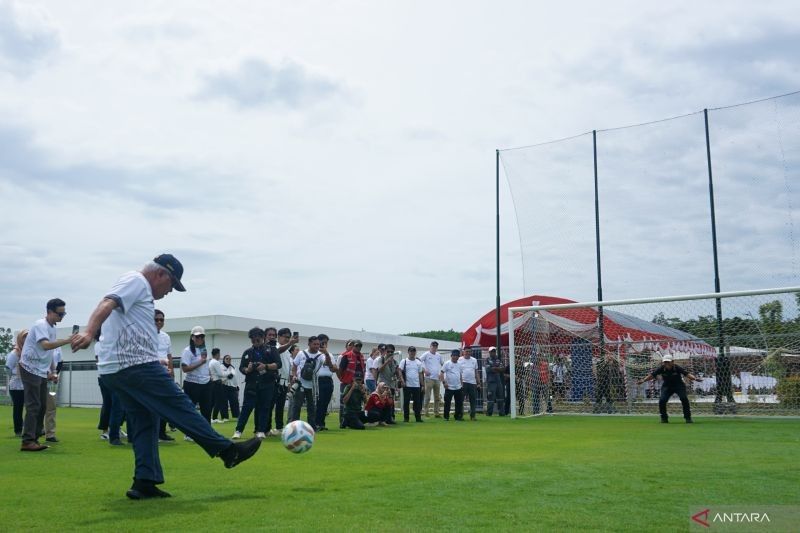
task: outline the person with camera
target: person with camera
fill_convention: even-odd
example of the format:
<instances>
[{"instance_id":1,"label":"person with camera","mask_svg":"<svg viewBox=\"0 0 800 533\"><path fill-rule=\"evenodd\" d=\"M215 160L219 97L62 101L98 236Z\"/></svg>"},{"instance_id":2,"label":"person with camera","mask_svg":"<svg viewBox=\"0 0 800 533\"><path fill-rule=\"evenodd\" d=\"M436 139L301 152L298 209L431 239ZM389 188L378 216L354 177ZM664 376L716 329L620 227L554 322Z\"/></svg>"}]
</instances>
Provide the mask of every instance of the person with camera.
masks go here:
<instances>
[{"instance_id":1,"label":"person with camera","mask_svg":"<svg viewBox=\"0 0 800 533\"><path fill-rule=\"evenodd\" d=\"M307 421L316 431L316 418L317 414L315 406L314 389L316 377L326 357L319 351L320 342L317 336L311 336L308 340L308 349L302 351L295 357L292 367L293 390L291 406L290 421L299 420L304 401L307 409Z\"/></svg>"},{"instance_id":2,"label":"person with camera","mask_svg":"<svg viewBox=\"0 0 800 533\"><path fill-rule=\"evenodd\" d=\"M399 368L399 365L394 356L396 347L392 344L387 344L385 354L376 361L378 381L384 383L388 386L390 394L394 401L397 396L398 386L401 388L406 386ZM395 418L394 405L391 412L393 422Z\"/></svg>"},{"instance_id":3,"label":"person with camera","mask_svg":"<svg viewBox=\"0 0 800 533\"><path fill-rule=\"evenodd\" d=\"M279 435L284 426L284 417L291 378L291 368L292 362L297 352L297 343L299 339L299 332L292 333L290 329L285 327L277 330L277 351L282 362L277 378L273 413L276 427L272 428L272 419L268 420L269 435L275 436Z\"/></svg>"},{"instance_id":4,"label":"person with camera","mask_svg":"<svg viewBox=\"0 0 800 533\"><path fill-rule=\"evenodd\" d=\"M394 409L394 400L390 389L386 383L380 382L377 386L375 391L370 394L365 407L366 418L368 422L379 422L379 425L394 425L393 415Z\"/></svg>"},{"instance_id":5,"label":"person with camera","mask_svg":"<svg viewBox=\"0 0 800 533\"><path fill-rule=\"evenodd\" d=\"M240 414L239 397L239 383L236 369L232 364L232 359L230 354L226 354L223 358L222 363L222 384L224 399L221 408L220 415L223 421L227 421L229 417L229 407L230 409L230 414L233 418L238 420Z\"/></svg>"},{"instance_id":6,"label":"person with camera","mask_svg":"<svg viewBox=\"0 0 800 533\"><path fill-rule=\"evenodd\" d=\"M265 331L255 326L248 333L252 346L243 353L240 363L239 370L245 377L244 401L233 438L239 439L252 411L255 410L255 437L259 439L265 439L269 409L273 399L278 371L282 365L276 351L265 344Z\"/></svg>"},{"instance_id":7,"label":"person with camera","mask_svg":"<svg viewBox=\"0 0 800 533\"><path fill-rule=\"evenodd\" d=\"M344 408L344 428L363 430L365 429L364 423L370 421L363 409L365 397L369 394L364 384L363 375L357 372L353 381L345 387L343 396Z\"/></svg>"},{"instance_id":8,"label":"person with camera","mask_svg":"<svg viewBox=\"0 0 800 533\"><path fill-rule=\"evenodd\" d=\"M360 373L363 379L366 367L364 358L361 352L363 344L360 340L355 339L350 341L346 345L346 351L340 355L337 365L338 365L337 375L340 381L340 428L344 429L344 392L347 385L353 383L356 373Z\"/></svg>"},{"instance_id":9,"label":"person with camera","mask_svg":"<svg viewBox=\"0 0 800 533\"><path fill-rule=\"evenodd\" d=\"M333 356L329 353L328 348L329 337L325 334L318 334L318 338L320 342L320 351L324 357L322 364L317 373L317 380L318 390L316 410L316 431L325 431L329 429L326 426L326 419L329 404L332 398L334 388L333 375L338 369L333 360Z\"/></svg>"},{"instance_id":10,"label":"person with camera","mask_svg":"<svg viewBox=\"0 0 800 533\"><path fill-rule=\"evenodd\" d=\"M404 422L409 422L409 405L413 400L414 406L414 413L416 422L423 422L421 415L422 409L422 385L424 382L424 364L416 358L416 348L412 346L408 348L408 354L407 358L402 360L399 367L402 374L404 383L403 394L403 408Z\"/></svg>"}]
</instances>

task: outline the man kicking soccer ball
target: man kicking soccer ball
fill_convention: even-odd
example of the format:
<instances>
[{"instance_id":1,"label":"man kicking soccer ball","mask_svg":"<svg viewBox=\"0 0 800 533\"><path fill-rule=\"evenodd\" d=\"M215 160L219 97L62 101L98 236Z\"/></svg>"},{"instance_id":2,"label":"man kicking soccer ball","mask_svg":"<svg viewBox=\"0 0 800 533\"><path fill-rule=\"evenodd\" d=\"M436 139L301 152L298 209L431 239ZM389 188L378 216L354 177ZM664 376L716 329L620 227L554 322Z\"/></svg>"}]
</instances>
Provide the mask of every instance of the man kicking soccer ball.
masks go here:
<instances>
[{"instance_id":1,"label":"man kicking soccer ball","mask_svg":"<svg viewBox=\"0 0 800 533\"><path fill-rule=\"evenodd\" d=\"M140 272L130 272L122 276L102 300L92 314L84 332L75 336L71 344L73 351L86 348L90 345L97 331L101 329L101 336L95 350L98 357L98 371L102 383L117 394L127 413L129 428L129 439L133 444L135 459L134 483L125 495L133 500L172 496L156 487L164 480L159 457L159 417L166 418L197 443L212 457L219 457L228 469L253 456L260 446L260 440L254 439L239 443L234 443L215 432L208 421L195 410L191 401L164 370L158 358L158 334L154 321L154 301L162 298L173 290L186 291L181 282L184 266L171 254L162 254L144 266Z\"/></svg>"}]
</instances>

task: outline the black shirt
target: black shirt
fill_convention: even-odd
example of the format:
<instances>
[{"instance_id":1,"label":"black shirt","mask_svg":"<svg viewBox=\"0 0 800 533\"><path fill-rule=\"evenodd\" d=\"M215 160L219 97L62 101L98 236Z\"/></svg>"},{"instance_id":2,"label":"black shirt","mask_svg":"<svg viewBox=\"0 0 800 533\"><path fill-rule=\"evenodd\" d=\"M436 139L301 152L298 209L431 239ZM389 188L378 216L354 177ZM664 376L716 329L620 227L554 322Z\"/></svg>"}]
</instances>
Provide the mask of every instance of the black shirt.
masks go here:
<instances>
[{"instance_id":1,"label":"black shirt","mask_svg":"<svg viewBox=\"0 0 800 533\"><path fill-rule=\"evenodd\" d=\"M271 346L262 346L258 348L252 347L248 349L243 353L239 369L241 373L245 375L245 382L248 383L265 381L276 381L278 372L275 370L267 369L263 375L256 372L247 373L246 370L251 361L255 366L258 363L268 364L273 363L277 364L277 368L281 368L282 364L281 360L276 348Z\"/></svg>"},{"instance_id":2,"label":"black shirt","mask_svg":"<svg viewBox=\"0 0 800 533\"><path fill-rule=\"evenodd\" d=\"M664 385L671 388L683 386L684 384L681 376L686 376L689 372L674 363L672 367L669 371L663 363L661 366L656 369L651 373L653 377L660 375L662 376Z\"/></svg>"}]
</instances>

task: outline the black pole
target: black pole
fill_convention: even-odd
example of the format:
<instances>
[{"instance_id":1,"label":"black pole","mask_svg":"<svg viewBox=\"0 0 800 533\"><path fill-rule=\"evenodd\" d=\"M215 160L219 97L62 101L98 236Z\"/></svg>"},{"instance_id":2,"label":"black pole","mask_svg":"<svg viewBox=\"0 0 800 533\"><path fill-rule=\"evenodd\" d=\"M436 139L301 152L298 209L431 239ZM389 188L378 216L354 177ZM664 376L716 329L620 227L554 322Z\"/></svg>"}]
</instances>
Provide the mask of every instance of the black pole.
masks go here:
<instances>
[{"instance_id":1,"label":"black pole","mask_svg":"<svg viewBox=\"0 0 800 533\"><path fill-rule=\"evenodd\" d=\"M599 209L599 192L598 175L596 130L593 130L593 151L594 173L594 189L595 211L596 256L597 280L597 297L599 302L603 301L602 285L601 262L600 228ZM604 317L603 308L601 305L598 309L600 350L601 358L604 354Z\"/></svg>"},{"instance_id":2,"label":"black pole","mask_svg":"<svg viewBox=\"0 0 800 533\"><path fill-rule=\"evenodd\" d=\"M500 191L500 163L499 150L496 150L496 346L498 356L501 356L501 310L500 287L500 201L499 197ZM512 327L510 323L508 327Z\"/></svg>"},{"instance_id":3,"label":"black pole","mask_svg":"<svg viewBox=\"0 0 800 533\"><path fill-rule=\"evenodd\" d=\"M728 402L733 404L732 387L729 363L725 353L725 349L722 316L721 299L717 297L716 302L718 345L717 378L718 380L715 398L715 403L721 403L722 394L726 396ZM721 292L721 288L719 272L718 253L715 214L715 208L713 184L712 162L710 150L710 140L708 114L708 110L704 108L704 116L708 174L710 210L712 238L712 245L714 269L714 285L716 294Z\"/></svg>"}]
</instances>

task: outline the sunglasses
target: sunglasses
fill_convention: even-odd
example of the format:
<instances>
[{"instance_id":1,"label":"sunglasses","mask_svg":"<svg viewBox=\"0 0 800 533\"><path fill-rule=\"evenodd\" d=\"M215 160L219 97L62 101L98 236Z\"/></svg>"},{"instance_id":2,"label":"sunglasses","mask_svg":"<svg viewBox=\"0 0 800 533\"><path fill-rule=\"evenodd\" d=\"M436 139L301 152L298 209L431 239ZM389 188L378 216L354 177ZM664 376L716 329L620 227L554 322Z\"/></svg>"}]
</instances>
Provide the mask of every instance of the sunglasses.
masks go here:
<instances>
[{"instance_id":1,"label":"sunglasses","mask_svg":"<svg viewBox=\"0 0 800 533\"><path fill-rule=\"evenodd\" d=\"M68 313L65 312L54 312L56 315L62 318Z\"/></svg>"},{"instance_id":2,"label":"sunglasses","mask_svg":"<svg viewBox=\"0 0 800 533\"><path fill-rule=\"evenodd\" d=\"M197 335L193 335L194 337L199 338L205 338L205 334L201 334Z\"/></svg>"},{"instance_id":3,"label":"sunglasses","mask_svg":"<svg viewBox=\"0 0 800 533\"><path fill-rule=\"evenodd\" d=\"M163 318L155 318L155 322L163 322L166 320Z\"/></svg>"}]
</instances>

